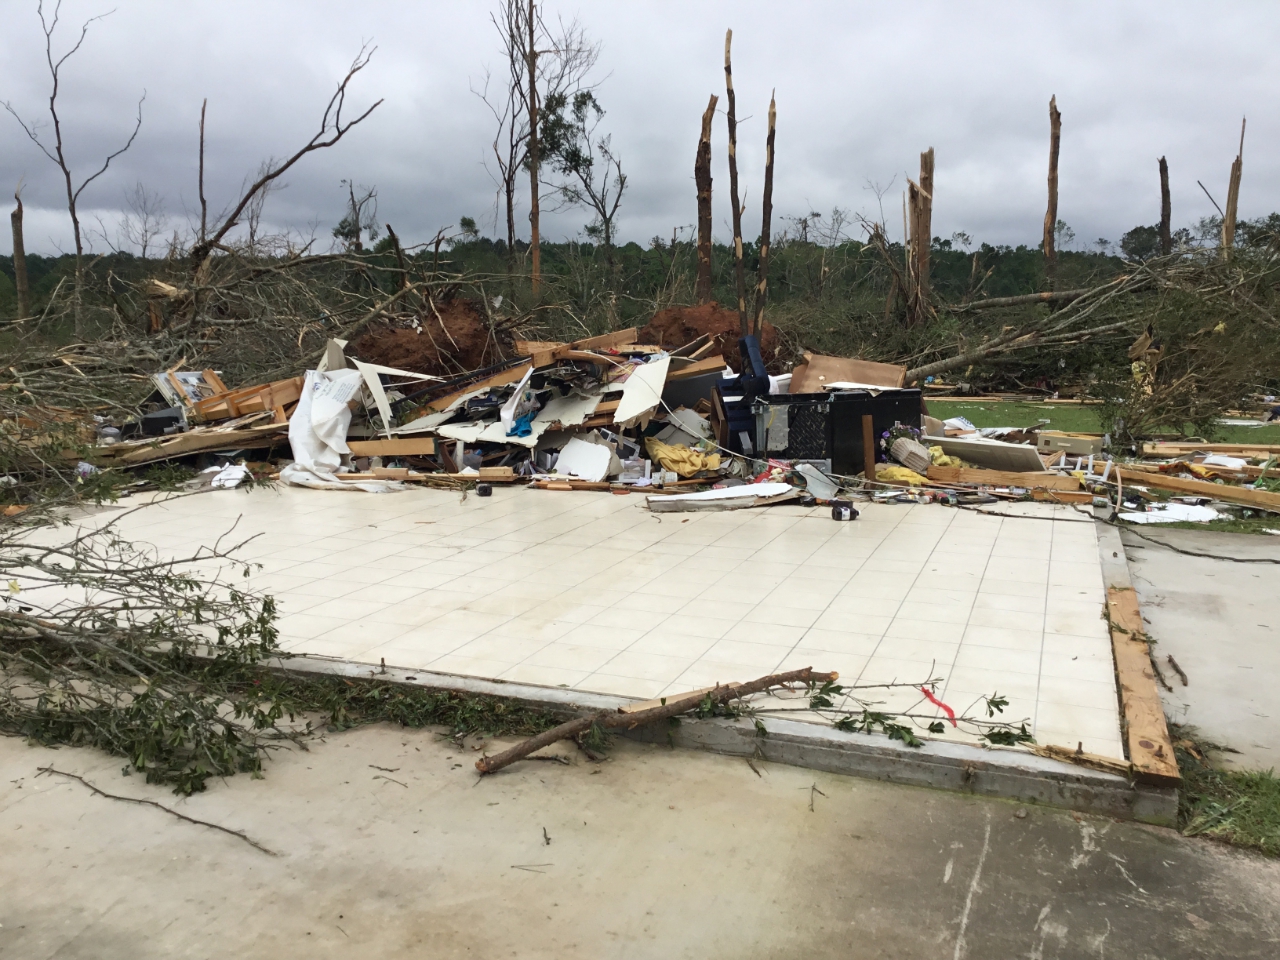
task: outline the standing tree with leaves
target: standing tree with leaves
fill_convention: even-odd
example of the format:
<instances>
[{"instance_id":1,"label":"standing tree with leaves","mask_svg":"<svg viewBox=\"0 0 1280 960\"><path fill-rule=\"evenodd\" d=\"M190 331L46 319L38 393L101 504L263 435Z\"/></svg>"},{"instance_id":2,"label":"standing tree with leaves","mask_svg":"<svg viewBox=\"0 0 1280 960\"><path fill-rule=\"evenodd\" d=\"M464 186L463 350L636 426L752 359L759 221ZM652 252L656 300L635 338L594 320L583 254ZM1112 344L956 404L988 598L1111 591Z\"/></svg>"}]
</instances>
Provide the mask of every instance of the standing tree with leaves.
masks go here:
<instances>
[{"instance_id":1,"label":"standing tree with leaves","mask_svg":"<svg viewBox=\"0 0 1280 960\"><path fill-rule=\"evenodd\" d=\"M604 112L591 90L582 90L571 96L557 93L547 100L543 120L543 142L544 156L553 169L567 179L553 188L566 203L583 206L592 211L595 219L586 229L587 235L600 242L610 271L614 266L614 223L627 183L627 177L611 141L611 135L596 136Z\"/></svg>"},{"instance_id":2,"label":"standing tree with leaves","mask_svg":"<svg viewBox=\"0 0 1280 960\"><path fill-rule=\"evenodd\" d=\"M108 16L110 12L93 17L82 24L79 37L68 51L55 60L53 49L53 37L59 23L61 0L56 3L51 19L46 17L42 0L37 5L37 11L46 41L46 58L52 83L48 106L53 128L52 148L40 138L36 124L26 122L8 100L3 102L4 107L18 121L29 138L59 169L63 177L75 248L75 287L76 305L75 314L76 336L84 336L81 302L84 286L84 244L78 209L80 198L85 189L107 171L112 161L131 147L140 129L142 121L142 105L146 97L145 90L138 102L135 126L124 145L106 156L99 168L77 185L64 146L63 130L58 110L62 66L81 48L91 24Z\"/></svg>"}]
</instances>

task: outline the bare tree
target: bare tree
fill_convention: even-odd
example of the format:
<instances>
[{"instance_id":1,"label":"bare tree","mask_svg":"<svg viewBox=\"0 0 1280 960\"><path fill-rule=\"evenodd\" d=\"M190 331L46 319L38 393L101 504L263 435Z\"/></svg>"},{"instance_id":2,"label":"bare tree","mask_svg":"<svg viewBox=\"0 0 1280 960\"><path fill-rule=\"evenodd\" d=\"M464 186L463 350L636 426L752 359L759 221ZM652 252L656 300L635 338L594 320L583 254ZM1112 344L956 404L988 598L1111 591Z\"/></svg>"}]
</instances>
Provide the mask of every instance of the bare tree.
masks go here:
<instances>
[{"instance_id":1,"label":"bare tree","mask_svg":"<svg viewBox=\"0 0 1280 960\"><path fill-rule=\"evenodd\" d=\"M1043 240L1043 250L1045 258L1045 271L1050 291L1055 288L1057 257L1055 245L1055 234L1058 222L1058 166L1061 137L1061 114L1056 108L1056 95L1051 98L1049 109L1051 132L1048 177L1048 204L1044 221Z\"/></svg>"},{"instance_id":2,"label":"bare tree","mask_svg":"<svg viewBox=\"0 0 1280 960\"><path fill-rule=\"evenodd\" d=\"M518 40L523 34L522 18L524 8L520 0L502 0L497 13L491 15L491 20L499 32L508 72L500 93L490 93L491 75L487 72L481 90L471 89L491 111L496 122L496 129L491 146L498 168L495 204L495 227L499 203L504 208L506 223L506 264L509 287L515 264L515 197L517 177L525 162L528 139L528 124L520 91L523 85L523 61Z\"/></svg>"},{"instance_id":3,"label":"bare tree","mask_svg":"<svg viewBox=\"0 0 1280 960\"><path fill-rule=\"evenodd\" d=\"M726 31L724 65L727 96L728 151L735 266L735 279L741 336L747 336L749 332L745 295L745 280L741 223L742 208L739 203L738 176L736 152L736 101L732 78L731 55L732 29Z\"/></svg>"},{"instance_id":4,"label":"bare tree","mask_svg":"<svg viewBox=\"0 0 1280 960\"><path fill-rule=\"evenodd\" d=\"M1159 228L1159 237L1161 256L1167 256L1172 253L1171 221L1171 204L1168 167L1166 158L1161 156L1158 163L1161 191L1161 218Z\"/></svg>"},{"instance_id":5,"label":"bare tree","mask_svg":"<svg viewBox=\"0 0 1280 960\"><path fill-rule=\"evenodd\" d=\"M75 249L76 335L83 335L83 315L80 309L80 302L84 281L84 243L78 211L78 203L81 195L88 186L106 172L112 161L130 148L140 129L142 118L142 105L146 98L145 90L138 102L135 127L123 146L106 156L99 168L76 186L70 164L66 155L57 101L60 90L61 68L80 48L92 23L105 18L109 13L93 17L83 23L79 37L68 51L55 60L53 50L53 37L59 22L61 0L56 3L51 19L46 18L42 0L38 3L37 10L46 40L46 58L52 83L48 106L54 133L52 149L41 140L37 124L25 122L8 100L4 102L5 108L20 124L27 135L60 170L64 179L69 213L72 224Z\"/></svg>"},{"instance_id":6,"label":"bare tree","mask_svg":"<svg viewBox=\"0 0 1280 960\"><path fill-rule=\"evenodd\" d=\"M759 337L762 333L768 292L767 282L771 235L771 224L776 125L776 103L772 92L768 115L768 126L766 144L766 161L764 183L762 198L762 224L759 245L759 258L758 277L755 296L754 318L752 322L751 333Z\"/></svg>"},{"instance_id":7,"label":"bare tree","mask_svg":"<svg viewBox=\"0 0 1280 960\"><path fill-rule=\"evenodd\" d=\"M140 257L145 261L153 244L166 227L167 218L163 198L149 190L139 181L133 189L125 194L125 204L127 212L120 223L121 238L129 245L137 249Z\"/></svg>"},{"instance_id":8,"label":"bare tree","mask_svg":"<svg viewBox=\"0 0 1280 960\"><path fill-rule=\"evenodd\" d=\"M701 131L695 161L695 184L697 192L697 266L696 297L698 304L707 303L711 299L712 279L712 187L711 164L711 128L718 96L712 94L702 118Z\"/></svg>"},{"instance_id":9,"label":"bare tree","mask_svg":"<svg viewBox=\"0 0 1280 960\"><path fill-rule=\"evenodd\" d=\"M202 225L202 238L190 249L189 258L192 277L199 283L206 273L209 259L214 249L223 248L223 240L238 225L256 196L274 182L305 156L312 152L334 146L354 127L369 117L383 101L381 98L352 120L343 120L343 111L349 84L356 75L367 66L375 50L363 46L325 108L319 129L306 144L285 160L269 164L269 169L248 187L226 217L210 233ZM202 123L200 152L203 157L204 140ZM203 196L203 177L200 190Z\"/></svg>"}]
</instances>

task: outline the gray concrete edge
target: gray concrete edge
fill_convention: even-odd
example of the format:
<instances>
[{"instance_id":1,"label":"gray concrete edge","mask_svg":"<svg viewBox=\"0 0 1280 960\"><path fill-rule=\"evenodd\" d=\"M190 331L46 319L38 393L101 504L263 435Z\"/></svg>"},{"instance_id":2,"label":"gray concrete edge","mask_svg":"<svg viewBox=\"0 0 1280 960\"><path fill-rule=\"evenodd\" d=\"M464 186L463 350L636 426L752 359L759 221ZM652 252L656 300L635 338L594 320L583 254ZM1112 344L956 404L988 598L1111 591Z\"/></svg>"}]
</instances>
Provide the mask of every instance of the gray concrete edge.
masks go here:
<instances>
[{"instance_id":1,"label":"gray concrete edge","mask_svg":"<svg viewBox=\"0 0 1280 960\"><path fill-rule=\"evenodd\" d=\"M849 733L811 723L763 717L767 735L759 736L751 719L683 719L677 724L639 728L626 734L637 740L773 762L850 776L1066 808L1083 812L1165 825L1176 822L1177 790L1140 785L1118 776L1031 754L1023 750L934 741L914 749L880 734ZM311 656L272 660L270 667L287 673L377 680L410 686L508 698L567 717L620 708L635 700L572 690L490 680Z\"/></svg>"}]
</instances>

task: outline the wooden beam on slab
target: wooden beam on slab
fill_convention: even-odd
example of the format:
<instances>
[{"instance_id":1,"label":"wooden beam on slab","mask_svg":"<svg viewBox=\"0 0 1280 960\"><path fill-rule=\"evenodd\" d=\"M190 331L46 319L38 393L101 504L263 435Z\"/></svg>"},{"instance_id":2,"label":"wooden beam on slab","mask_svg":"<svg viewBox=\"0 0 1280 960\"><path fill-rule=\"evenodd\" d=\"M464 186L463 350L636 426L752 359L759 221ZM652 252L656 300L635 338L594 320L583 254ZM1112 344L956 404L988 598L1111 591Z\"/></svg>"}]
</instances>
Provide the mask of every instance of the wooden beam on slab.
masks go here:
<instances>
[{"instance_id":1,"label":"wooden beam on slab","mask_svg":"<svg viewBox=\"0 0 1280 960\"><path fill-rule=\"evenodd\" d=\"M430 437L406 437L406 438L375 440L348 440L348 447L355 456L420 456L435 454L435 439Z\"/></svg>"},{"instance_id":2,"label":"wooden beam on slab","mask_svg":"<svg viewBox=\"0 0 1280 960\"><path fill-rule=\"evenodd\" d=\"M1130 587L1109 587L1107 593L1107 616L1110 627L1116 675L1122 713L1122 731L1136 776L1142 782L1177 786L1181 780L1151 662L1150 649L1135 590Z\"/></svg>"},{"instance_id":3,"label":"wooden beam on slab","mask_svg":"<svg viewBox=\"0 0 1280 960\"><path fill-rule=\"evenodd\" d=\"M1280 494L1198 480L1193 480L1125 468L1117 468L1117 472L1123 481L1157 488L1182 494L1199 496L1280 513Z\"/></svg>"},{"instance_id":4,"label":"wooden beam on slab","mask_svg":"<svg viewBox=\"0 0 1280 960\"><path fill-rule=\"evenodd\" d=\"M1006 471L957 467L930 466L927 473L928 479L937 482L992 486L1006 486L1061 491L1080 491L1081 484L1078 478L1051 473L1041 473Z\"/></svg>"}]
</instances>

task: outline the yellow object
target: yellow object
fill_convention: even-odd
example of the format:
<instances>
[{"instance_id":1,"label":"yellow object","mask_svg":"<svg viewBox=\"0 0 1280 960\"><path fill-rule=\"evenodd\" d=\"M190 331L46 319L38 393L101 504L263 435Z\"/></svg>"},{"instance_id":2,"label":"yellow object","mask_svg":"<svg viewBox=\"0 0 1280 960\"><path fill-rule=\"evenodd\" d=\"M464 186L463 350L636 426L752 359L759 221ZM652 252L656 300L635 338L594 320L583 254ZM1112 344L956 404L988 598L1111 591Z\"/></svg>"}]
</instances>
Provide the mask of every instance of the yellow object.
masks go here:
<instances>
[{"instance_id":1,"label":"yellow object","mask_svg":"<svg viewBox=\"0 0 1280 960\"><path fill-rule=\"evenodd\" d=\"M714 470L719 468L721 459L718 453L707 454L684 445L669 445L652 437L645 439L646 449L651 459L655 461L665 470L674 472L685 478L691 477L703 470Z\"/></svg>"},{"instance_id":2,"label":"yellow object","mask_svg":"<svg viewBox=\"0 0 1280 960\"><path fill-rule=\"evenodd\" d=\"M960 458L946 455L941 446L934 445L929 447L930 460L932 465L946 467L960 467L964 465Z\"/></svg>"},{"instance_id":3,"label":"yellow object","mask_svg":"<svg viewBox=\"0 0 1280 960\"><path fill-rule=\"evenodd\" d=\"M889 483L915 485L921 485L926 483L928 479L904 466L891 466L877 467L876 474L876 480Z\"/></svg>"}]
</instances>

